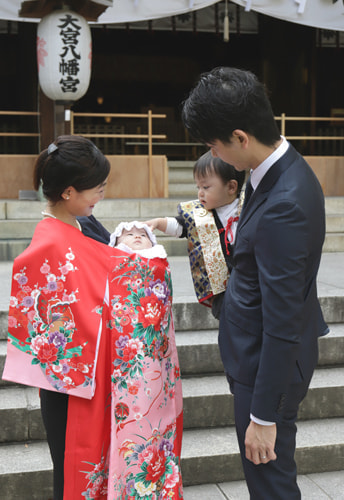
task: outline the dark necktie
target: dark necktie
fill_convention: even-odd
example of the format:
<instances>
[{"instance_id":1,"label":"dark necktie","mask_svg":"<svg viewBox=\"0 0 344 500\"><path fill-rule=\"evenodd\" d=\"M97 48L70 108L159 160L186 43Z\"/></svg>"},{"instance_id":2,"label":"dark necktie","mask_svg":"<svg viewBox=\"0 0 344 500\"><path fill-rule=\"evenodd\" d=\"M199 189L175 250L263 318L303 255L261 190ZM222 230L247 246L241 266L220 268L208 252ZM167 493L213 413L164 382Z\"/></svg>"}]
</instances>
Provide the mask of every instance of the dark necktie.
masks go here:
<instances>
[{"instance_id":1,"label":"dark necktie","mask_svg":"<svg viewBox=\"0 0 344 500\"><path fill-rule=\"evenodd\" d=\"M244 200L243 209L247 206L249 200L253 192L253 188L250 179L248 179L246 183L245 192L245 196Z\"/></svg>"}]
</instances>

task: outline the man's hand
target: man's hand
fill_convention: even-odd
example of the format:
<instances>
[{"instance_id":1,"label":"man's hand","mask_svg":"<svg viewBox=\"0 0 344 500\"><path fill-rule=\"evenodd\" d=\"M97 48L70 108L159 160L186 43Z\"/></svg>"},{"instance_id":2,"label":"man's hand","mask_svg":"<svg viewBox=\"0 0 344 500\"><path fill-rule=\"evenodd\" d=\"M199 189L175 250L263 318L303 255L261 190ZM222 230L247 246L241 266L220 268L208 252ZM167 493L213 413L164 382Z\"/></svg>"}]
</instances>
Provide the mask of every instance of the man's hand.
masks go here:
<instances>
[{"instance_id":1,"label":"man's hand","mask_svg":"<svg viewBox=\"0 0 344 500\"><path fill-rule=\"evenodd\" d=\"M246 458L256 464L267 463L271 460L276 460L277 457L274 450L277 432L276 424L266 426L264 425L260 425L252 421L251 421L246 431L245 444L246 454Z\"/></svg>"}]
</instances>

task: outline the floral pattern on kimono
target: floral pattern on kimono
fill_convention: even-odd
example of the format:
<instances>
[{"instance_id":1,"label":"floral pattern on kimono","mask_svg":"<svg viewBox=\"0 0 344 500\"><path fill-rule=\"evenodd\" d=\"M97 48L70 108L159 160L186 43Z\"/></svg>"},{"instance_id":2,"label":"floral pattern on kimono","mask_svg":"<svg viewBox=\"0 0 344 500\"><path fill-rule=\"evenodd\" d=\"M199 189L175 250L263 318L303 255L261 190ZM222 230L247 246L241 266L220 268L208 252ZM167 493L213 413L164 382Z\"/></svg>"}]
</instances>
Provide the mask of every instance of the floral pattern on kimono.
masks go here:
<instances>
[{"instance_id":1,"label":"floral pattern on kimono","mask_svg":"<svg viewBox=\"0 0 344 500\"><path fill-rule=\"evenodd\" d=\"M172 317L172 287L169 267L166 259L146 259L135 254L130 255L85 237L76 229L57 220L45 219L37 225L31 244L14 262L9 320L9 334L7 355L3 377L7 380L69 394L64 462L64 500L86 499L129 500L183 499L180 465L182 433L182 397L180 373Z\"/></svg>"},{"instance_id":2,"label":"floral pattern on kimono","mask_svg":"<svg viewBox=\"0 0 344 500\"><path fill-rule=\"evenodd\" d=\"M108 484L108 498L126 500L148 500L179 499L183 498L180 465L182 423L181 412L182 407L180 371L175 344L171 311L172 305L172 288L170 272L165 259L148 260L133 254L126 260L115 267L111 276L110 291L110 318L109 323L112 333L112 400L111 445ZM85 493L85 498L99 498L93 496L97 490L94 481ZM99 482L98 477L93 477Z\"/></svg>"},{"instance_id":3,"label":"floral pattern on kimono","mask_svg":"<svg viewBox=\"0 0 344 500\"><path fill-rule=\"evenodd\" d=\"M59 221L43 220L37 226L31 245L14 261L8 321L9 332L8 339L8 350L4 374L4 378L17 382L88 398L92 397L94 390L94 372L97 355L98 338L101 328L101 314L108 270L109 253L107 247L95 241L89 246L90 240L81 234L78 230ZM93 265L93 273L103 277L94 285L92 295L87 289L86 284L92 275L89 267L103 246L105 250L102 261ZM65 240L57 241L48 237L58 223L66 234ZM44 240L45 244L40 244L38 240Z\"/></svg>"}]
</instances>

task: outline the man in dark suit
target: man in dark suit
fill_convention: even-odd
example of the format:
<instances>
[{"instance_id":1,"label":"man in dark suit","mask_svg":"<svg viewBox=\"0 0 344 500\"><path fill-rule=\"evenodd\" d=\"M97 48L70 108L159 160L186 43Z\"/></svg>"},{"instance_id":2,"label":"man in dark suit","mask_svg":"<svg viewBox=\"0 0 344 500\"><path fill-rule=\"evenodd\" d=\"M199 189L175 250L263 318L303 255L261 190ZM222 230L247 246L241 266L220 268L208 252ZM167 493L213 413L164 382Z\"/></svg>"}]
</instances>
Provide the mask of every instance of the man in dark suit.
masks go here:
<instances>
[{"instance_id":1,"label":"man in dark suit","mask_svg":"<svg viewBox=\"0 0 344 500\"><path fill-rule=\"evenodd\" d=\"M302 157L279 133L265 88L251 72L230 68L217 68L203 75L183 105L183 121L192 136L210 147L214 155L231 164L239 171L250 170L245 203L238 225L234 256L234 267L228 285L220 318L219 345L225 370L234 398L236 428L244 471L251 498L255 500L294 500L302 498L296 480L295 447L296 421L299 404L305 396L318 358L318 337L327 333L328 329L323 319L317 296L316 280L325 233L324 199L320 185L309 166Z\"/></svg>"}]
</instances>

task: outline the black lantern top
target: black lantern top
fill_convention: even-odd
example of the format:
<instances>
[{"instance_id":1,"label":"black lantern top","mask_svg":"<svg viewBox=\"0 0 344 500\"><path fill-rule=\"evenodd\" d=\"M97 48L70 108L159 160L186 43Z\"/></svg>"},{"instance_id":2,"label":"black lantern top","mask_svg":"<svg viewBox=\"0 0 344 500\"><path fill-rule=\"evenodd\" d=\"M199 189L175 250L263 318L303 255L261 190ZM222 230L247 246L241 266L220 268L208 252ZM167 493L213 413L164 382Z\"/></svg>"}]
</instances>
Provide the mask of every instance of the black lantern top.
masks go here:
<instances>
[{"instance_id":1,"label":"black lantern top","mask_svg":"<svg viewBox=\"0 0 344 500\"><path fill-rule=\"evenodd\" d=\"M99 16L113 3L112 0L108 0L106 1L102 0L101 3L96 0L68 0L66 3L66 0L28 0L21 3L21 7L19 12L19 16L29 18L42 18L48 14L53 10L60 9L68 5L68 8L80 14L88 21L96 21Z\"/></svg>"}]
</instances>

